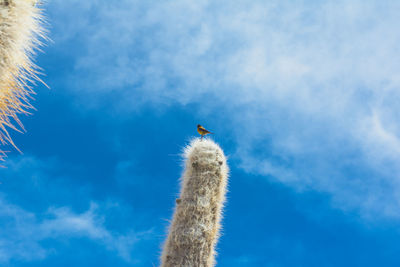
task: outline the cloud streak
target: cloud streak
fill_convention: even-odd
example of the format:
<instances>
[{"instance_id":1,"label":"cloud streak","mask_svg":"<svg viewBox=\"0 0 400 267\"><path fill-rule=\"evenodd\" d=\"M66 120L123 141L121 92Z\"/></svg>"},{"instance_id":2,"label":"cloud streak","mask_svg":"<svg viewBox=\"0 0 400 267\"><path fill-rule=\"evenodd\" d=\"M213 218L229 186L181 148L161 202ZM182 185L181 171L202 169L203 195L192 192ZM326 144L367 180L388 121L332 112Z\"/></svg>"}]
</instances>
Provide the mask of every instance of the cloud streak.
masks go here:
<instances>
[{"instance_id":1,"label":"cloud streak","mask_svg":"<svg viewBox=\"0 0 400 267\"><path fill-rule=\"evenodd\" d=\"M0 200L0 221L3 226L3 230L0 236L0 262L6 263L10 261L11 259L21 261L41 260L54 253L53 249L42 244L45 240L67 240L75 238L86 238L104 246L107 250L114 251L123 259L128 262L134 262L131 256L133 248L142 238L151 235L151 231L139 232L130 232L123 234L116 233L106 228L104 224L104 216L100 215L98 205L93 203L87 211L80 213L76 213L72 211L67 207L55 208L51 208L44 214L40 216L23 209L8 202L2 197Z\"/></svg>"},{"instance_id":2,"label":"cloud streak","mask_svg":"<svg viewBox=\"0 0 400 267\"><path fill-rule=\"evenodd\" d=\"M146 226L140 230L134 230L130 224L119 220L127 219L135 221L138 217L132 218L130 213L132 211L121 204L121 199L115 200L93 200L93 186L89 180L82 181L82 177L75 177L77 166L66 162L62 162L56 158L42 158L30 155L14 157L7 160L7 168L3 170L2 191L7 193L0 194L0 224L2 228L0 235L0 263L5 264L15 262L43 261L55 254L59 253L75 240L87 240L130 264L139 263L143 258L135 258L135 249L139 244L143 245L148 240L155 237L152 228Z\"/></svg>"}]
</instances>

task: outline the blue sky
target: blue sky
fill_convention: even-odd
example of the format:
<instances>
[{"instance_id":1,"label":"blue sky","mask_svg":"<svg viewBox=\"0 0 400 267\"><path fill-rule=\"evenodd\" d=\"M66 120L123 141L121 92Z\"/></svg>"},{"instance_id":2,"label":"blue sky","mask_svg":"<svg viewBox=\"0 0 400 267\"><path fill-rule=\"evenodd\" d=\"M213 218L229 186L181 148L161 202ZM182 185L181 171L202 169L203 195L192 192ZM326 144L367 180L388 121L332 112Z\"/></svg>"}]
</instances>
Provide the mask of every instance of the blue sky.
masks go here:
<instances>
[{"instance_id":1,"label":"blue sky","mask_svg":"<svg viewBox=\"0 0 400 267\"><path fill-rule=\"evenodd\" d=\"M51 40L35 60L46 74L43 78L52 89L37 85L33 115L21 118L27 130L25 134L13 133L13 139L24 154L12 151L0 172L0 265L8 266L157 266L178 191L182 168L181 150L196 135L195 126L199 123L216 133L212 138L221 145L228 157L231 171L227 204L224 211L223 234L218 244L217 266L399 266L400 240L400 104L400 43L399 18L400 4L396 1L183 1L103 1L53 0L45 4Z\"/></svg>"}]
</instances>

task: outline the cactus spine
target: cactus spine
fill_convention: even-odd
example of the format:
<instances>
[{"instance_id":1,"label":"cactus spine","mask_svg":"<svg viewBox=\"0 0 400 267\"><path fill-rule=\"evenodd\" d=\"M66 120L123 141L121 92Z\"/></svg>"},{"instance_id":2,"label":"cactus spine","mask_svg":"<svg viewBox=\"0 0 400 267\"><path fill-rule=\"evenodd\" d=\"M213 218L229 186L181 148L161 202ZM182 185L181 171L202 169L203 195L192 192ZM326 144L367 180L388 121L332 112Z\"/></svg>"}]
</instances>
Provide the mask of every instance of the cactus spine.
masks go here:
<instances>
[{"instance_id":1,"label":"cactus spine","mask_svg":"<svg viewBox=\"0 0 400 267\"><path fill-rule=\"evenodd\" d=\"M37 76L37 67L33 64L32 59L36 48L41 45L40 39L45 39L45 32L42 26L43 22L42 11L36 3L36 0L0 0L0 144L10 144L15 146L7 130L6 126L15 130L14 121L23 129L22 125L17 116L19 113L28 113L27 110L32 108L28 101L33 93L32 89L29 84L35 80L41 81Z\"/></svg>"},{"instance_id":2,"label":"cactus spine","mask_svg":"<svg viewBox=\"0 0 400 267\"><path fill-rule=\"evenodd\" d=\"M215 245L219 236L221 213L225 197L228 174L228 168L224 154L220 147L215 143L208 139L201 140L196 138L185 150L185 168L182 179L180 197L176 202L177 203L167 239L164 245L162 257L162 267L178 266L183 267L206 266L214 266L215 249Z\"/></svg>"}]
</instances>

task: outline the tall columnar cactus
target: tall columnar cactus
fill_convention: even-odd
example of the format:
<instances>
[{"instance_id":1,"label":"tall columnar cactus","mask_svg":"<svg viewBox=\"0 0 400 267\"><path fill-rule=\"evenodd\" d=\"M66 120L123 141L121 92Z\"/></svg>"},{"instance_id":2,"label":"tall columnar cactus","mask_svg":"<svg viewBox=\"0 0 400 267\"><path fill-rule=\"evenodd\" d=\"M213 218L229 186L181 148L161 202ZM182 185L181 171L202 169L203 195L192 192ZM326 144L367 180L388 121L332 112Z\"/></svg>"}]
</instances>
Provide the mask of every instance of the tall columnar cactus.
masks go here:
<instances>
[{"instance_id":1,"label":"tall columnar cactus","mask_svg":"<svg viewBox=\"0 0 400 267\"><path fill-rule=\"evenodd\" d=\"M22 130L23 127L17 116L19 113L27 113L31 106L28 101L33 93L32 89L30 85L35 80L40 81L37 75L37 68L32 61L35 51L41 44L40 40L45 39L45 32L42 26L43 24L42 10L38 7L37 0L0 0L0 140L1 144L10 144L15 146L10 136L7 131L7 127L17 130L14 124L17 123Z\"/></svg>"},{"instance_id":2,"label":"tall columnar cactus","mask_svg":"<svg viewBox=\"0 0 400 267\"><path fill-rule=\"evenodd\" d=\"M185 150L185 169L182 179L180 198L176 202L176 207L168 237L165 243L161 260L163 267L178 266L182 267L209 266L214 266L215 245L219 236L221 212L225 198L228 174L228 168L224 154L220 147L215 143L208 139L201 140L196 138Z\"/></svg>"}]
</instances>

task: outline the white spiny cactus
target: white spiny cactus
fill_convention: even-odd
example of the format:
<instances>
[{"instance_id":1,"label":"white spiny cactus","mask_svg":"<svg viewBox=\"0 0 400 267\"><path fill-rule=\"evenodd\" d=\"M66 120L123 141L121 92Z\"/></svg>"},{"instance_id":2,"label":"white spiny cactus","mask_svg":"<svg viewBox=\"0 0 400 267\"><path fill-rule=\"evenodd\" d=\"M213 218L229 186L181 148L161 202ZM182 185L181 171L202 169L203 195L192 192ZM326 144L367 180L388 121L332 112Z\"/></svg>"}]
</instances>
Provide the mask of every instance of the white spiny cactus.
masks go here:
<instances>
[{"instance_id":1,"label":"white spiny cactus","mask_svg":"<svg viewBox=\"0 0 400 267\"><path fill-rule=\"evenodd\" d=\"M42 26L43 22L42 11L38 5L36 0L0 0L0 140L1 144L10 144L15 146L7 130L7 127L17 130L14 124L17 123L20 129L24 129L17 115L23 113L28 113L28 110L33 107L29 103L30 96L34 93L30 85L35 81L41 81L38 77L38 69L31 60L35 52L41 44L41 40L45 39L45 31Z\"/></svg>"},{"instance_id":2,"label":"white spiny cactus","mask_svg":"<svg viewBox=\"0 0 400 267\"><path fill-rule=\"evenodd\" d=\"M170 228L168 237L165 243L161 260L163 267L181 266L179 267L214 266L215 262L215 245L219 236L221 213L225 197L228 175L228 168L224 154L221 148L215 143L208 139L201 140L196 138L185 150L185 170L183 174L180 197L176 202L176 208Z\"/></svg>"}]
</instances>

